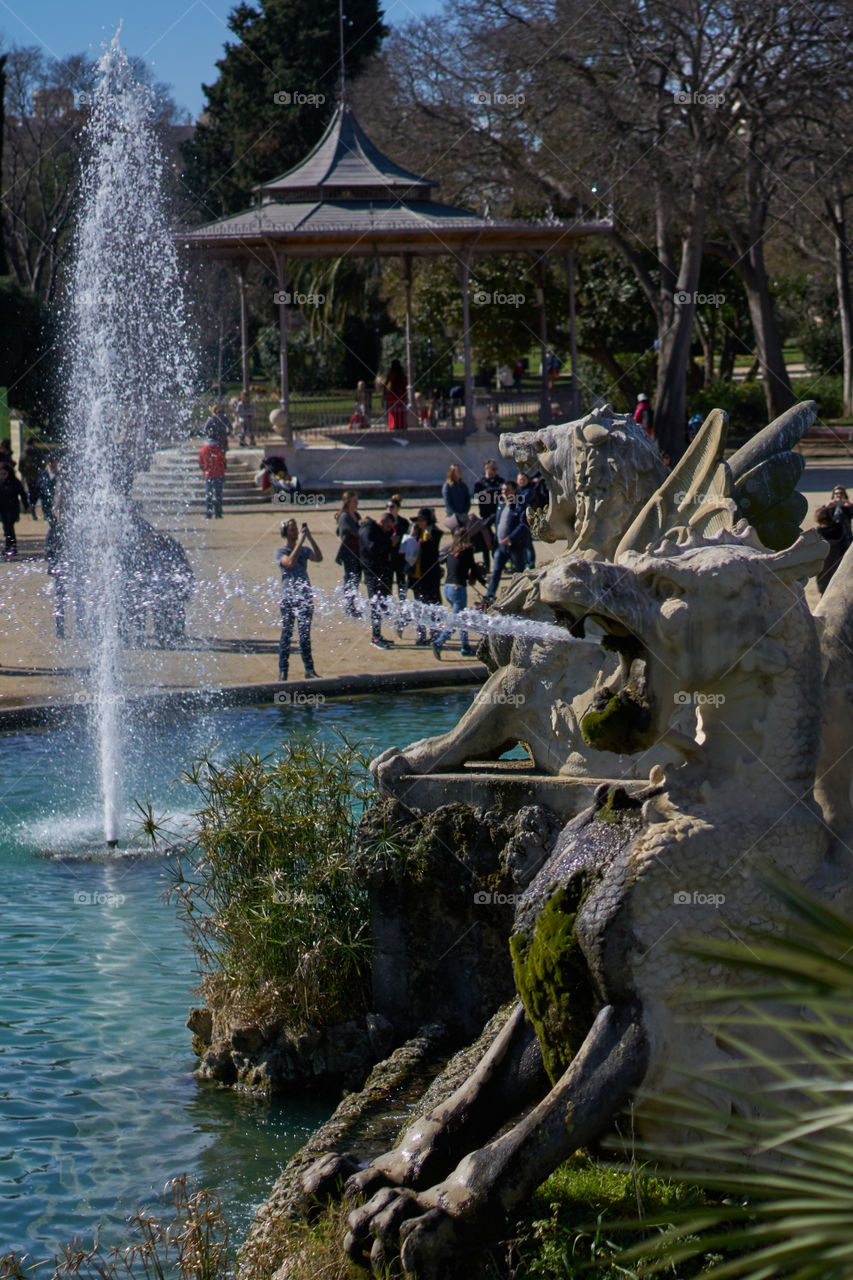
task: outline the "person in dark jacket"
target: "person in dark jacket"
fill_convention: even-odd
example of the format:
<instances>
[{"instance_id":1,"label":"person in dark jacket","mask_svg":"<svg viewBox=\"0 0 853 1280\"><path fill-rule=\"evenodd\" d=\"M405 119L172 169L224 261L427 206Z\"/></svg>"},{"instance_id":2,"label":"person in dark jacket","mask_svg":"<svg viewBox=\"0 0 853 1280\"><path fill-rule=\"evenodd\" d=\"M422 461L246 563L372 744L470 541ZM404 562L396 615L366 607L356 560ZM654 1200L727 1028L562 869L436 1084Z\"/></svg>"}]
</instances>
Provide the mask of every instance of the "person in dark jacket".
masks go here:
<instances>
[{"instance_id":1,"label":"person in dark jacket","mask_svg":"<svg viewBox=\"0 0 853 1280\"><path fill-rule=\"evenodd\" d=\"M378 522L368 517L362 523L359 529L359 541L361 566L369 599L371 619L372 647L384 649L393 647L394 642L383 638L381 631L381 620L387 609L387 601L391 593L393 569L393 558L397 543L394 533L394 516L387 511Z\"/></svg>"},{"instance_id":2,"label":"person in dark jacket","mask_svg":"<svg viewBox=\"0 0 853 1280\"><path fill-rule=\"evenodd\" d=\"M423 507L418 512L413 523L413 532L419 543L417 558L409 571L409 580L415 599L423 604L441 604L440 594L442 571L440 560L440 543L443 533L437 526L433 508ZM424 622L417 625L416 646L430 645L440 631L437 627L430 628L429 636Z\"/></svg>"},{"instance_id":3,"label":"person in dark jacket","mask_svg":"<svg viewBox=\"0 0 853 1280\"><path fill-rule=\"evenodd\" d=\"M449 469L447 477L442 487L442 496L449 528L456 528L462 521L462 517L467 517L471 503L471 496L468 487L463 478L462 469L457 464L452 464Z\"/></svg>"},{"instance_id":4,"label":"person in dark jacket","mask_svg":"<svg viewBox=\"0 0 853 1280\"><path fill-rule=\"evenodd\" d=\"M527 512L533 506L537 493L536 489L530 477L524 472L518 472L516 479L516 498L519 505L524 511L524 518L529 530L529 522L527 518ZM531 569L535 568L535 553L532 536L528 540L524 552L524 568Z\"/></svg>"},{"instance_id":5,"label":"person in dark jacket","mask_svg":"<svg viewBox=\"0 0 853 1280\"><path fill-rule=\"evenodd\" d=\"M53 522L54 516L55 495L59 478L60 466L58 459L51 454L45 459L36 481L35 494L29 498L34 510L36 502L41 501L43 514L49 524Z\"/></svg>"},{"instance_id":6,"label":"person in dark jacket","mask_svg":"<svg viewBox=\"0 0 853 1280\"><path fill-rule=\"evenodd\" d=\"M395 548L392 558L392 593L396 583L398 601L403 602L406 597L408 589L408 566L401 548L402 541L409 531L411 522L401 514L401 498L399 494L393 494L387 505L387 511L394 517L393 536L395 540ZM399 620L396 628L398 636L403 636L403 625Z\"/></svg>"},{"instance_id":7,"label":"person in dark jacket","mask_svg":"<svg viewBox=\"0 0 853 1280\"><path fill-rule=\"evenodd\" d=\"M466 521L455 533L445 562L446 578L444 588L445 597L453 609L455 615L467 608L467 588L470 581L477 580L482 581L486 571L476 562ZM452 633L452 628L446 628L433 640L433 650L436 657L440 659L442 648ZM463 657L476 657L476 651L469 646L467 630L460 630L461 652Z\"/></svg>"},{"instance_id":8,"label":"person in dark jacket","mask_svg":"<svg viewBox=\"0 0 853 1280\"><path fill-rule=\"evenodd\" d=\"M826 508L829 518L841 528L842 534L842 548L844 552L853 543L853 530L850 525L853 520L853 504L850 503L846 489L842 486L836 486L833 490Z\"/></svg>"},{"instance_id":9,"label":"person in dark jacket","mask_svg":"<svg viewBox=\"0 0 853 1280\"><path fill-rule=\"evenodd\" d=\"M43 453L37 446L34 437L30 437L23 452L19 466L20 476L27 489L28 499L33 521L37 520L36 509L38 498L38 478L43 467Z\"/></svg>"},{"instance_id":10,"label":"person in dark jacket","mask_svg":"<svg viewBox=\"0 0 853 1280\"><path fill-rule=\"evenodd\" d=\"M503 482L498 472L497 462L493 459L487 459L484 464L484 475L474 483L474 497L479 517L482 522L479 533L471 540L475 550L482 554L484 568L488 571L490 562L490 554L494 547L494 522Z\"/></svg>"},{"instance_id":11,"label":"person in dark jacket","mask_svg":"<svg viewBox=\"0 0 853 1280\"><path fill-rule=\"evenodd\" d=\"M306 522L299 528L294 518L282 522L281 534L286 543L276 551L276 561L280 569L282 586L281 609L282 627L279 648L279 680L284 682L288 680L290 644L294 622L296 623L301 655L306 679L318 678L313 663L310 633L313 614L313 598L307 568L308 561L322 562L323 556Z\"/></svg>"},{"instance_id":12,"label":"person in dark jacket","mask_svg":"<svg viewBox=\"0 0 853 1280\"><path fill-rule=\"evenodd\" d=\"M839 521L835 520L830 509L826 506L820 506L815 513L815 522L817 530L827 543L827 551L823 565L816 578L819 594L824 594L846 551L843 525Z\"/></svg>"},{"instance_id":13,"label":"person in dark jacket","mask_svg":"<svg viewBox=\"0 0 853 1280\"><path fill-rule=\"evenodd\" d=\"M526 504L518 502L516 482L507 480L502 487L502 495L496 518L496 547L491 574L486 591L486 600L492 600L495 596L506 561L510 560L515 571L520 572L524 569L527 550L531 537L526 515Z\"/></svg>"},{"instance_id":14,"label":"person in dark jacket","mask_svg":"<svg viewBox=\"0 0 853 1280\"><path fill-rule=\"evenodd\" d=\"M336 527L340 545L334 562L342 566L344 573L344 585L345 611L348 616L359 617L355 602L362 574L360 550L358 507L359 499L356 492L348 490L342 494L341 505L337 517Z\"/></svg>"},{"instance_id":15,"label":"person in dark jacket","mask_svg":"<svg viewBox=\"0 0 853 1280\"><path fill-rule=\"evenodd\" d=\"M10 559L17 555L17 545L15 531L15 525L20 516L22 505L24 512L28 510L29 504L26 492L22 483L15 473L11 463L0 463L0 518L5 538L5 557Z\"/></svg>"}]
</instances>

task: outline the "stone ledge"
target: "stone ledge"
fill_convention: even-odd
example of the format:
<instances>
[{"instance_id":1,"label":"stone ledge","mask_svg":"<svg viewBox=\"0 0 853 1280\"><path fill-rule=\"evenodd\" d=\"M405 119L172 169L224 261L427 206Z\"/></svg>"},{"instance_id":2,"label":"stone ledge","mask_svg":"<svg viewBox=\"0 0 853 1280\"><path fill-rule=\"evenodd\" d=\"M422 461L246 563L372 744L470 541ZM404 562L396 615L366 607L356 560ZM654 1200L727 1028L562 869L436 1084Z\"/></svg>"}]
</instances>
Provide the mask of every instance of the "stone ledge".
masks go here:
<instances>
[{"instance_id":1,"label":"stone ledge","mask_svg":"<svg viewBox=\"0 0 853 1280\"><path fill-rule=\"evenodd\" d=\"M266 701L272 702L276 694L322 694L327 699L411 690L477 686L487 678L488 673L483 663L473 662L469 664L383 673L361 673L311 680L298 680L195 689L162 689L152 693L128 694L126 702L129 709L168 713L207 709L218 704L230 706L253 705ZM85 719L87 707L68 699L57 698L49 702L35 702L0 709L0 731L49 727L77 723Z\"/></svg>"},{"instance_id":2,"label":"stone ledge","mask_svg":"<svg viewBox=\"0 0 853 1280\"><path fill-rule=\"evenodd\" d=\"M591 804L596 790L603 783L622 786L629 792L648 786L647 779L553 776L534 773L529 766L507 761L485 766L475 762L454 773L412 774L405 775L387 791L412 811L431 812L444 805L460 802L479 810L516 810L529 805L546 806L566 822Z\"/></svg>"}]
</instances>

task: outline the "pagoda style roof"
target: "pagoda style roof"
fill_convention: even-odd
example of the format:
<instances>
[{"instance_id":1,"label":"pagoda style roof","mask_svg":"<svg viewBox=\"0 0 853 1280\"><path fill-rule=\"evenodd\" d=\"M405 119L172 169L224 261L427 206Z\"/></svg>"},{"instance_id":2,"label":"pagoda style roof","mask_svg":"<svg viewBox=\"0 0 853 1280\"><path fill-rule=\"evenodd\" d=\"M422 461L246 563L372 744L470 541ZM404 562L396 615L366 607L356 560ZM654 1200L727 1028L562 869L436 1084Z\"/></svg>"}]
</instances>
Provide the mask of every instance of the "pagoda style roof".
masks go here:
<instances>
[{"instance_id":1,"label":"pagoda style roof","mask_svg":"<svg viewBox=\"0 0 853 1280\"><path fill-rule=\"evenodd\" d=\"M482 253L529 251L541 253L568 247L582 236L613 231L611 221L565 223L552 217L533 221L491 218L460 207L444 205L431 199L434 182L399 166L383 154L366 136L348 105L339 105L322 138L304 161L286 173L253 189L258 202L247 210L177 233L182 242L220 259L265 260L270 254L307 259L406 254L429 256L456 254L461 250Z\"/></svg>"},{"instance_id":2,"label":"pagoda style roof","mask_svg":"<svg viewBox=\"0 0 853 1280\"><path fill-rule=\"evenodd\" d=\"M336 110L320 141L302 162L282 175L253 189L263 202L340 198L361 199L428 199L436 183L402 168L382 153L365 134L351 109L343 103Z\"/></svg>"}]
</instances>

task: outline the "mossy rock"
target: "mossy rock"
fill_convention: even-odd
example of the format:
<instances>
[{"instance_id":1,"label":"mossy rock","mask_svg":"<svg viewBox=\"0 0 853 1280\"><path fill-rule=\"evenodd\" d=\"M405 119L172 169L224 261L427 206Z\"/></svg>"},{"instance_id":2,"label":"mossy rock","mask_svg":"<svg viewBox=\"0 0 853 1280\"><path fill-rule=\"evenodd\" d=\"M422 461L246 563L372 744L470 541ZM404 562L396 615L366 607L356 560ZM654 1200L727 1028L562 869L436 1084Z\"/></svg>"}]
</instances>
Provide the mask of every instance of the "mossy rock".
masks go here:
<instances>
[{"instance_id":1,"label":"mossy rock","mask_svg":"<svg viewBox=\"0 0 853 1280\"><path fill-rule=\"evenodd\" d=\"M577 913L588 889L588 881L580 874L555 892L548 900L536 919L532 937L518 932L509 939L515 983L542 1049L544 1065L552 1083L556 1083L580 1047L594 1019L596 1000L590 973L581 951L575 930Z\"/></svg>"}]
</instances>

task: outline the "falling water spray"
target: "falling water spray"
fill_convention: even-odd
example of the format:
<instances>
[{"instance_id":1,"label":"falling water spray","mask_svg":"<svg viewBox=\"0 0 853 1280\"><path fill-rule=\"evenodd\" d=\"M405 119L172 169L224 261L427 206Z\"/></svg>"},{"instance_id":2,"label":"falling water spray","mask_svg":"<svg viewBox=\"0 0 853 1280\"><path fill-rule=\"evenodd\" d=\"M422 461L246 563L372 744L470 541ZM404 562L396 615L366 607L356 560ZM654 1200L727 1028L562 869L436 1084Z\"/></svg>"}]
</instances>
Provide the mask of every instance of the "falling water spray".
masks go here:
<instances>
[{"instance_id":1,"label":"falling water spray","mask_svg":"<svg viewBox=\"0 0 853 1280\"><path fill-rule=\"evenodd\" d=\"M118 840L121 822L123 741L132 728L125 714L123 652L135 626L131 605L135 576L140 572L139 519L130 497L134 476L149 466L154 449L186 434L192 380L192 360L177 256L162 192L164 163L155 128L155 103L152 91L137 81L116 36L99 61L97 86L92 97L70 288L66 306L65 407L67 449L60 486L60 526L66 547L77 631L88 638L90 665L88 690L98 748L105 839L112 845Z\"/></svg>"}]
</instances>

